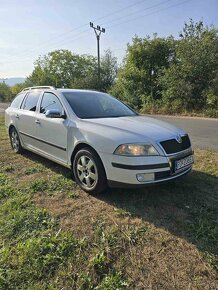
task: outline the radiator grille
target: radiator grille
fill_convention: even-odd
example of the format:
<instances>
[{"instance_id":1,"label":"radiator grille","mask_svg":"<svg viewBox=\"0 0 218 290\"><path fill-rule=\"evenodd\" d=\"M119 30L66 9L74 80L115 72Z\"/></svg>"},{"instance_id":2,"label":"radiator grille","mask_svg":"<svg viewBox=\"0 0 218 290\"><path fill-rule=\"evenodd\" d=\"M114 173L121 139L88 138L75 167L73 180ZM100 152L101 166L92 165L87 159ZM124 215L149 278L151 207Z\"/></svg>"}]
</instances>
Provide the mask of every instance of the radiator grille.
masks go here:
<instances>
[{"instance_id":1,"label":"radiator grille","mask_svg":"<svg viewBox=\"0 0 218 290\"><path fill-rule=\"evenodd\" d=\"M190 148L191 145L190 140L188 135L186 135L181 137L182 141L180 144L176 139L172 139L160 142L161 145L167 154L171 154L179 152L187 149Z\"/></svg>"}]
</instances>

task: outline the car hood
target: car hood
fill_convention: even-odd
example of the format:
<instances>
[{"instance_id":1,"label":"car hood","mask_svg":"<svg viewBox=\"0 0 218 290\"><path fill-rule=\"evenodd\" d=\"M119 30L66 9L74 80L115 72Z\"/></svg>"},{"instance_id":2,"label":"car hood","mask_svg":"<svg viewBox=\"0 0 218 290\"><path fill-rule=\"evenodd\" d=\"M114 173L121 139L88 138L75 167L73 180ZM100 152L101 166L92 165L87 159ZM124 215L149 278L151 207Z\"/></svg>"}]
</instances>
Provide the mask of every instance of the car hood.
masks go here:
<instances>
[{"instance_id":1,"label":"car hood","mask_svg":"<svg viewBox=\"0 0 218 290\"><path fill-rule=\"evenodd\" d=\"M116 131L120 131L120 133L129 133L136 136L146 137L148 139L155 141L174 137L176 135L186 133L182 130L168 123L152 118L144 116L134 116L130 117L124 117L108 118L90 119L85 121L90 124L97 125L97 127L104 127L107 133L111 132L106 129L115 129Z\"/></svg>"}]
</instances>

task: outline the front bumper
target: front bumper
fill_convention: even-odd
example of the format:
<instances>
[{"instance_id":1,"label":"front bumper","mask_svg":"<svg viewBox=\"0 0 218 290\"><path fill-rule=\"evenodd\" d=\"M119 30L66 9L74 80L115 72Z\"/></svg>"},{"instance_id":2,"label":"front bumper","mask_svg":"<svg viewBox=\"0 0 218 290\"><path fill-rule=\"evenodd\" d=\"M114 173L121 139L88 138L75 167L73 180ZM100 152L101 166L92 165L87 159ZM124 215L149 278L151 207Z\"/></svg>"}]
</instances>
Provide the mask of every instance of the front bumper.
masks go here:
<instances>
[{"instance_id":1,"label":"front bumper","mask_svg":"<svg viewBox=\"0 0 218 290\"><path fill-rule=\"evenodd\" d=\"M120 182L109 180L108 181L108 186L114 188L139 188L147 186L156 184L169 182L173 180L181 177L191 172L192 170L192 166L189 167L189 168L183 171L178 174L174 175L173 176L169 175L166 177L160 178L156 180L149 182L139 183L139 182L136 184L132 184ZM162 173L160 172L161 174L159 175L162 175Z\"/></svg>"},{"instance_id":2,"label":"front bumper","mask_svg":"<svg viewBox=\"0 0 218 290\"><path fill-rule=\"evenodd\" d=\"M114 187L139 187L151 184L157 184L155 183L166 182L178 178L192 171L192 165L188 165L178 172L174 173L175 161L194 154L191 148L187 150L168 156L156 156L134 157L121 156L106 154L102 154L105 156L101 156L106 172L109 186ZM147 176L153 175L152 180L139 181L136 176L141 174Z\"/></svg>"}]
</instances>

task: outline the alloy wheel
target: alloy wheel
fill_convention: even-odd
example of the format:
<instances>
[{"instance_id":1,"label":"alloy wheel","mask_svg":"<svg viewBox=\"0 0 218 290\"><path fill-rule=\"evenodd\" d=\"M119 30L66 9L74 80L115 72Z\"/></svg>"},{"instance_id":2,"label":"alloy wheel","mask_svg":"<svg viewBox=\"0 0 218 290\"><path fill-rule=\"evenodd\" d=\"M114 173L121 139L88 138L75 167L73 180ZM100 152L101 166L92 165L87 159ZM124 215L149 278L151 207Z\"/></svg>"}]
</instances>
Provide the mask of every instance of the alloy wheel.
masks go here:
<instances>
[{"instance_id":1,"label":"alloy wheel","mask_svg":"<svg viewBox=\"0 0 218 290\"><path fill-rule=\"evenodd\" d=\"M88 189L92 189L96 184L98 181L98 173L96 165L94 161L89 157L85 155L82 155L78 160L76 165L77 173L79 179L83 186Z\"/></svg>"},{"instance_id":2,"label":"alloy wheel","mask_svg":"<svg viewBox=\"0 0 218 290\"><path fill-rule=\"evenodd\" d=\"M20 148L20 143L18 133L14 130L12 130L11 135L11 143L12 147L15 152L18 152Z\"/></svg>"}]
</instances>

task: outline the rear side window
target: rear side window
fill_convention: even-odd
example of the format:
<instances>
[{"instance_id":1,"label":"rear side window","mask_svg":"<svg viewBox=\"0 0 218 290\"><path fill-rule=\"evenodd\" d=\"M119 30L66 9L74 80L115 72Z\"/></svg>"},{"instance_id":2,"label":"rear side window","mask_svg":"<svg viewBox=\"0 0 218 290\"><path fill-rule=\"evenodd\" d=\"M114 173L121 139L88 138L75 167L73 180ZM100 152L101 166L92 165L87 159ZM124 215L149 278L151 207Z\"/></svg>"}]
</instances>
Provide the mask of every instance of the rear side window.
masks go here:
<instances>
[{"instance_id":1,"label":"rear side window","mask_svg":"<svg viewBox=\"0 0 218 290\"><path fill-rule=\"evenodd\" d=\"M63 109L61 104L58 98L52 93L44 93L40 107L40 113L44 113L45 114L47 110L56 109L58 109L61 113Z\"/></svg>"},{"instance_id":2,"label":"rear side window","mask_svg":"<svg viewBox=\"0 0 218 290\"><path fill-rule=\"evenodd\" d=\"M26 91L25 93L21 93L16 96L12 102L10 106L10 107L15 108L20 108L20 105L22 101L26 94Z\"/></svg>"},{"instance_id":3,"label":"rear side window","mask_svg":"<svg viewBox=\"0 0 218 290\"><path fill-rule=\"evenodd\" d=\"M29 93L26 98L22 106L22 109L26 110L35 111L36 109L37 104L39 97L41 93L42 92L33 91Z\"/></svg>"}]
</instances>

